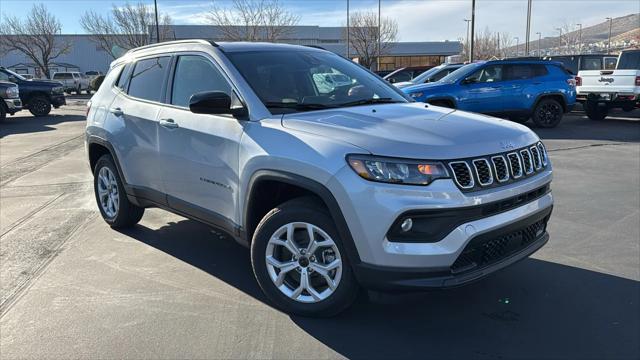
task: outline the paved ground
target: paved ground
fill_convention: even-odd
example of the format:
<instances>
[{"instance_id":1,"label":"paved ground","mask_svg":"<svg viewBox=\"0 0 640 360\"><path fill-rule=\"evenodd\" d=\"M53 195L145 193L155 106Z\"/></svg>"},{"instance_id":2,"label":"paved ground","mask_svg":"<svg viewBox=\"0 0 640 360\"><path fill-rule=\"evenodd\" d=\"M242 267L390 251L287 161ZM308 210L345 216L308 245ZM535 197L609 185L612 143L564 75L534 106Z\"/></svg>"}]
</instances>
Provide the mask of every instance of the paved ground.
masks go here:
<instances>
[{"instance_id":1,"label":"paved ground","mask_svg":"<svg viewBox=\"0 0 640 360\"><path fill-rule=\"evenodd\" d=\"M286 316L267 305L250 272L248 251L198 223L154 209L147 212L140 225L127 232L112 231L100 219L92 197L90 174L85 162L81 135L84 127L82 106L69 106L39 120L23 112L0 126L0 357L5 358L401 358L640 358L640 113L635 112L601 122L588 121L580 112L568 117L558 129L539 131L549 148L555 167L554 193L557 201L550 227L551 242L534 256L479 283L453 290L403 295L363 294L354 307L335 319L317 320Z\"/></svg>"}]
</instances>

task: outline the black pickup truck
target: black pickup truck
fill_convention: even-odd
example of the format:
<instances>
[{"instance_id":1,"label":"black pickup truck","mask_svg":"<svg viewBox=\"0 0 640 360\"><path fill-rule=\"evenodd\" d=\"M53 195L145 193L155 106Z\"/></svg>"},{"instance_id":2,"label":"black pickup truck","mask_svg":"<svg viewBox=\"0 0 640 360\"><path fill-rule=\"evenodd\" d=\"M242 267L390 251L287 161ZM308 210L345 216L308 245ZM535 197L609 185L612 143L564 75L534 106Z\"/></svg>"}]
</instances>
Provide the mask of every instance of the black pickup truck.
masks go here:
<instances>
[{"instance_id":1,"label":"black pickup truck","mask_svg":"<svg viewBox=\"0 0 640 360\"><path fill-rule=\"evenodd\" d=\"M13 83L4 81L0 81L0 122L4 121L6 117L7 113L13 115L18 111L22 110L22 104L19 98L19 93L18 86Z\"/></svg>"},{"instance_id":2,"label":"black pickup truck","mask_svg":"<svg viewBox=\"0 0 640 360\"><path fill-rule=\"evenodd\" d=\"M19 85L20 98L22 101L22 106L30 111L34 116L44 116L50 113L52 107L57 108L66 104L62 85L60 82L48 80L29 80L16 73L3 67L0 67L0 81L8 81Z\"/></svg>"}]
</instances>

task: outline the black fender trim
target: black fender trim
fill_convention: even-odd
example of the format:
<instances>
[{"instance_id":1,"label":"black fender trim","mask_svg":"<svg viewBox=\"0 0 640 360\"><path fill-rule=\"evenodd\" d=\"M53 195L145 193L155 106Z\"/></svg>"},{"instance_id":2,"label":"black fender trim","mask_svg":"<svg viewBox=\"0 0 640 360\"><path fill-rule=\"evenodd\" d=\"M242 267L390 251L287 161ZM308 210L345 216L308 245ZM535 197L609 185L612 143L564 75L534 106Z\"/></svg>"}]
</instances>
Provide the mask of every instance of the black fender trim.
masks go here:
<instances>
[{"instance_id":1,"label":"black fender trim","mask_svg":"<svg viewBox=\"0 0 640 360\"><path fill-rule=\"evenodd\" d=\"M443 97L438 97L430 98L425 101L425 103L430 104L435 101L447 101L452 103L453 107L453 109L457 109L457 102L455 98L447 96Z\"/></svg>"},{"instance_id":2,"label":"black fender trim","mask_svg":"<svg viewBox=\"0 0 640 360\"><path fill-rule=\"evenodd\" d=\"M539 94L536 98L530 111L531 114L533 114L538 104L543 98L548 97L558 97L562 98L561 106L563 107L563 111L566 113L570 111L571 110L568 105L567 102L565 95L559 92L550 92L552 93L547 93Z\"/></svg>"},{"instance_id":3,"label":"black fender trim","mask_svg":"<svg viewBox=\"0 0 640 360\"><path fill-rule=\"evenodd\" d=\"M243 223L244 235L248 243L250 243L248 226L249 202L253 195L253 190L256 184L264 180L278 181L300 187L313 193L319 197L326 205L342 240L349 259L352 265L358 265L361 261L356 246L343 214L333 194L322 184L311 179L299 175L284 171L274 170L258 170L252 176L248 184L247 190L243 208Z\"/></svg>"},{"instance_id":4,"label":"black fender trim","mask_svg":"<svg viewBox=\"0 0 640 360\"><path fill-rule=\"evenodd\" d=\"M86 135L87 149L87 156L89 156L89 151L90 145L95 144L100 145L106 148L110 153L110 154L114 160L117 170L119 174L120 178L125 186L125 187L129 186L122 171L119 160L113 147L110 142L98 136L94 135ZM93 174L94 169L90 169Z\"/></svg>"}]
</instances>

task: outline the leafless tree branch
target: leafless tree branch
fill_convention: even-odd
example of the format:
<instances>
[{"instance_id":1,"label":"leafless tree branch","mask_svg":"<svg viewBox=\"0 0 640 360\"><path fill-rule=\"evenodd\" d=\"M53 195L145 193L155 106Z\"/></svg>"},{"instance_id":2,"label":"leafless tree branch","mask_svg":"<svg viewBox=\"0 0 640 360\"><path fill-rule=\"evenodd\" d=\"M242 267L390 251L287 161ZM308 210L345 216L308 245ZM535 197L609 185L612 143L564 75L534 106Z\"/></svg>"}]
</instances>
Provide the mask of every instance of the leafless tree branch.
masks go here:
<instances>
[{"instance_id":1,"label":"leafless tree branch","mask_svg":"<svg viewBox=\"0 0 640 360\"><path fill-rule=\"evenodd\" d=\"M359 63L364 66L370 68L378 56L378 40L380 37L380 55L388 54L392 44L391 43L397 40L398 25L396 21L388 18L381 18L380 31L378 33L378 15L374 12L355 12L350 17L349 37L350 45L358 57Z\"/></svg>"}]
</instances>

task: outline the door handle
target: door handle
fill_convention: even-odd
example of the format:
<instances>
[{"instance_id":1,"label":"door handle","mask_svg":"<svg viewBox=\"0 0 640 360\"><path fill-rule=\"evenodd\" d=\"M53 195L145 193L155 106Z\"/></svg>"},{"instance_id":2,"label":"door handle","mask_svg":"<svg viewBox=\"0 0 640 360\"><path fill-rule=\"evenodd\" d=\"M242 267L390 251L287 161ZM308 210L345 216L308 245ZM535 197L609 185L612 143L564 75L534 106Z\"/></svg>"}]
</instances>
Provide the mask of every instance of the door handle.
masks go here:
<instances>
[{"instance_id":1,"label":"door handle","mask_svg":"<svg viewBox=\"0 0 640 360\"><path fill-rule=\"evenodd\" d=\"M174 129L179 127L179 125L172 119L161 119L159 122L160 125L168 129Z\"/></svg>"},{"instance_id":2,"label":"door handle","mask_svg":"<svg viewBox=\"0 0 640 360\"><path fill-rule=\"evenodd\" d=\"M118 117L122 116L124 113L121 108L117 107L115 108L111 108L109 111L114 115Z\"/></svg>"}]
</instances>

